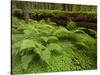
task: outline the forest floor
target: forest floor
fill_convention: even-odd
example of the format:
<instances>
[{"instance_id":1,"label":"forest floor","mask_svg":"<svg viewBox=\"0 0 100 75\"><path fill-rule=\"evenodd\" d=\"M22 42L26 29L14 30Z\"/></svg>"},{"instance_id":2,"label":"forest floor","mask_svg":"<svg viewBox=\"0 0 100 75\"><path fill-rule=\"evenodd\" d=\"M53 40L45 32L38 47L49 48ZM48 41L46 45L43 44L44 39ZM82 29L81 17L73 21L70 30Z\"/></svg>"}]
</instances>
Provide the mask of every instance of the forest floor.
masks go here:
<instances>
[{"instance_id":1,"label":"forest floor","mask_svg":"<svg viewBox=\"0 0 100 75\"><path fill-rule=\"evenodd\" d=\"M77 27L74 22L69 22L67 27L60 26L56 26L55 23L48 21L45 22L44 20L39 21L31 20L28 24L23 20L21 20L15 17L13 17L12 20L12 73L15 74L35 73L52 72L70 71L83 70L87 70L96 69L97 67L97 43L96 38L94 38L89 35L82 30Z\"/></svg>"}]
</instances>

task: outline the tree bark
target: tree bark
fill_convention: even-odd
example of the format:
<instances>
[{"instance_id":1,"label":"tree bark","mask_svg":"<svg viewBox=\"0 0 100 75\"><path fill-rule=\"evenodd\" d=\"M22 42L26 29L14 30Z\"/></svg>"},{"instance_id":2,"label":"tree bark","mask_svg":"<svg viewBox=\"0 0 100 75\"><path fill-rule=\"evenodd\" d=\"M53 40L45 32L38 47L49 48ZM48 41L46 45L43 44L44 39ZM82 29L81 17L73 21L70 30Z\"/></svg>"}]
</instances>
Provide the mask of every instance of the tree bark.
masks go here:
<instances>
[{"instance_id":1,"label":"tree bark","mask_svg":"<svg viewBox=\"0 0 100 75\"><path fill-rule=\"evenodd\" d=\"M66 11L68 10L67 5L68 4L63 4L63 9L61 10Z\"/></svg>"},{"instance_id":2,"label":"tree bark","mask_svg":"<svg viewBox=\"0 0 100 75\"><path fill-rule=\"evenodd\" d=\"M28 9L27 2L22 2L22 8L23 16L26 22L27 24L29 19L29 14Z\"/></svg>"}]
</instances>

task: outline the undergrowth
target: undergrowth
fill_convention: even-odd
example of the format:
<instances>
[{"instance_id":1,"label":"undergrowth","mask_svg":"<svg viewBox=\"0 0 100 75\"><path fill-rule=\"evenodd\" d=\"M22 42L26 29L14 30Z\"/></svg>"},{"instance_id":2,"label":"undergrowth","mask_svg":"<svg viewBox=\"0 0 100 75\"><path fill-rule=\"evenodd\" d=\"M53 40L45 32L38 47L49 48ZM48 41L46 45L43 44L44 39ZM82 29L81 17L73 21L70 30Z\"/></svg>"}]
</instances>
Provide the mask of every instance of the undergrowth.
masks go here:
<instances>
[{"instance_id":1,"label":"undergrowth","mask_svg":"<svg viewBox=\"0 0 100 75\"><path fill-rule=\"evenodd\" d=\"M66 71L75 70L86 70L95 69L97 68L96 64L97 66L96 45L96 39L93 38L87 34L83 31L78 28L74 28L73 26L75 26L73 22L69 23L67 24L69 24L66 28L61 26L57 26L54 24L50 22L45 22L44 20L38 21L40 22L35 21L31 21L27 24L23 21L25 20L20 20L15 17L12 17L13 21L12 22L12 70L13 74L33 73L50 72ZM71 27L70 25L71 23Z\"/></svg>"}]
</instances>

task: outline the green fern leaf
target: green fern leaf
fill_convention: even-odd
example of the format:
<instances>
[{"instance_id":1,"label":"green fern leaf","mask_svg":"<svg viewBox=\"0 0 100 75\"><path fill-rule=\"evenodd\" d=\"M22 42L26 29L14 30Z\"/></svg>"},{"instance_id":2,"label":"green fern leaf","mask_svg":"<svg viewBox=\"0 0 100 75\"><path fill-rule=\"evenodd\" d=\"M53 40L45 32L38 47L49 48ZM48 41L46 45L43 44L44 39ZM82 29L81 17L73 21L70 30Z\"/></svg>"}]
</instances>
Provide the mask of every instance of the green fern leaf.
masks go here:
<instances>
[{"instance_id":1,"label":"green fern leaf","mask_svg":"<svg viewBox=\"0 0 100 75\"><path fill-rule=\"evenodd\" d=\"M86 34L84 31L77 29L72 31L76 33L81 33Z\"/></svg>"},{"instance_id":2,"label":"green fern leaf","mask_svg":"<svg viewBox=\"0 0 100 75\"><path fill-rule=\"evenodd\" d=\"M88 47L85 43L81 42L75 42L75 43L79 48L83 48L88 49Z\"/></svg>"},{"instance_id":3,"label":"green fern leaf","mask_svg":"<svg viewBox=\"0 0 100 75\"><path fill-rule=\"evenodd\" d=\"M42 36L43 37L40 37L43 41L47 43L48 42L54 42L58 40L60 40L55 36L46 37Z\"/></svg>"},{"instance_id":4,"label":"green fern leaf","mask_svg":"<svg viewBox=\"0 0 100 75\"><path fill-rule=\"evenodd\" d=\"M74 21L70 20L67 24L66 28L69 30L73 30L77 29L76 23Z\"/></svg>"},{"instance_id":5,"label":"green fern leaf","mask_svg":"<svg viewBox=\"0 0 100 75\"><path fill-rule=\"evenodd\" d=\"M40 55L42 60L43 60L47 63L49 63L49 61L51 54L49 50L47 49L46 49L42 51L41 55Z\"/></svg>"},{"instance_id":6,"label":"green fern leaf","mask_svg":"<svg viewBox=\"0 0 100 75\"><path fill-rule=\"evenodd\" d=\"M53 35L58 37L59 38L67 37L69 33L69 32L66 28L62 27L60 27L60 28L56 30L53 34Z\"/></svg>"},{"instance_id":7,"label":"green fern leaf","mask_svg":"<svg viewBox=\"0 0 100 75\"><path fill-rule=\"evenodd\" d=\"M55 42L59 40L56 36L52 36L48 37L48 42L50 43L51 42Z\"/></svg>"},{"instance_id":8,"label":"green fern leaf","mask_svg":"<svg viewBox=\"0 0 100 75\"><path fill-rule=\"evenodd\" d=\"M32 48L31 47L35 48L35 42L32 40L26 39L22 42L21 46L21 50L28 48Z\"/></svg>"},{"instance_id":9,"label":"green fern leaf","mask_svg":"<svg viewBox=\"0 0 100 75\"><path fill-rule=\"evenodd\" d=\"M45 42L49 41L48 40L48 37L41 36L43 37L39 37Z\"/></svg>"},{"instance_id":10,"label":"green fern leaf","mask_svg":"<svg viewBox=\"0 0 100 75\"><path fill-rule=\"evenodd\" d=\"M40 55L43 49L44 51L45 47L41 44L37 43L36 44L35 43L36 47L34 50L36 53Z\"/></svg>"},{"instance_id":11,"label":"green fern leaf","mask_svg":"<svg viewBox=\"0 0 100 75\"><path fill-rule=\"evenodd\" d=\"M22 55L21 61L23 69L25 69L25 71L28 67L30 62L32 61L33 55L24 55L23 57Z\"/></svg>"},{"instance_id":12,"label":"green fern leaf","mask_svg":"<svg viewBox=\"0 0 100 75\"><path fill-rule=\"evenodd\" d=\"M83 27L79 27L77 29L81 30L85 30L87 29Z\"/></svg>"},{"instance_id":13,"label":"green fern leaf","mask_svg":"<svg viewBox=\"0 0 100 75\"><path fill-rule=\"evenodd\" d=\"M47 48L52 51L55 51L57 53L62 53L63 48L59 45L54 43L50 43L52 44L47 45Z\"/></svg>"}]
</instances>

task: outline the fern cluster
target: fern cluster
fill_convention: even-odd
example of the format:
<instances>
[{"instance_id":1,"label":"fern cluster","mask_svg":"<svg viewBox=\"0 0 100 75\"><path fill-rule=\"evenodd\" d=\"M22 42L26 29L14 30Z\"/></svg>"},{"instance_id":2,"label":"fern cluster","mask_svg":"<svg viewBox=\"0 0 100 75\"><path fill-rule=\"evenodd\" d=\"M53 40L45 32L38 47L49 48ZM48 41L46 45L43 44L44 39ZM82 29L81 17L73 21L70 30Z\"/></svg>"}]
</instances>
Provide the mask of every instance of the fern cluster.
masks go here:
<instances>
[{"instance_id":1,"label":"fern cluster","mask_svg":"<svg viewBox=\"0 0 100 75\"><path fill-rule=\"evenodd\" d=\"M67 27L68 30L72 30L77 29L76 23L71 20L67 23L66 29Z\"/></svg>"},{"instance_id":2,"label":"fern cluster","mask_svg":"<svg viewBox=\"0 0 100 75\"><path fill-rule=\"evenodd\" d=\"M31 22L27 24L26 25L24 21L20 21L16 18L12 18L14 19L13 24L12 30L13 29L15 29L19 31L19 32L17 32L13 31L12 36L12 61L13 73L31 73L48 72L64 71L73 70L81 70L92 69L96 69L96 39L93 38L87 34L83 31L79 29L69 30L67 28L60 26L55 26L54 24L47 21L47 22L43 20L36 22L38 21L29 21ZM21 32L18 29L21 28L23 32L24 33L19 33ZM16 25L17 29L15 28ZM72 22L71 24L73 24ZM71 28L73 28L72 26Z\"/></svg>"}]
</instances>

